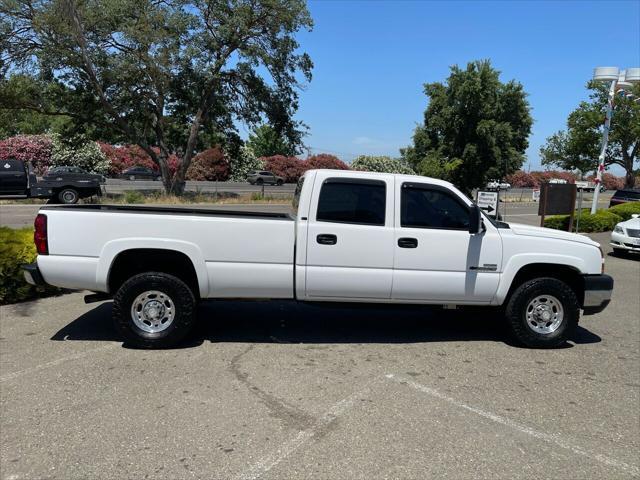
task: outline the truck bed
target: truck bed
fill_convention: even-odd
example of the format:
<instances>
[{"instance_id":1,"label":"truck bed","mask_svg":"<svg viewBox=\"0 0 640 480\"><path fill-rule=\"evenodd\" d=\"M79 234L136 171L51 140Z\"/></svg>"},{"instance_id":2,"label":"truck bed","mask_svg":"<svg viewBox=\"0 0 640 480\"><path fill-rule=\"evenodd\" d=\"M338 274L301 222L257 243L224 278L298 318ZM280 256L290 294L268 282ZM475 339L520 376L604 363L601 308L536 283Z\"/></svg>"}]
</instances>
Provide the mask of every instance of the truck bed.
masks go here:
<instances>
[{"instance_id":1,"label":"truck bed","mask_svg":"<svg viewBox=\"0 0 640 480\"><path fill-rule=\"evenodd\" d=\"M167 215L180 215L211 216L232 217L253 218L292 221L296 220L290 214L275 212L262 212L199 208L187 208L177 207L155 206L117 205L107 205L81 204L83 205L49 206L44 206L39 210L54 210L58 209L83 211L88 211L98 213L110 212L125 213L137 213Z\"/></svg>"},{"instance_id":2,"label":"truck bed","mask_svg":"<svg viewBox=\"0 0 640 480\"><path fill-rule=\"evenodd\" d=\"M169 250L182 253L192 261L199 280L201 297L240 297L293 298L293 274L295 231L295 221L289 214L270 212L251 212L171 207L115 205L42 206L40 213L47 216L49 255L40 255L37 263L44 265L45 281L68 288L84 288L96 291L108 291L107 282L110 266L116 257L123 251L143 249Z\"/></svg>"}]
</instances>

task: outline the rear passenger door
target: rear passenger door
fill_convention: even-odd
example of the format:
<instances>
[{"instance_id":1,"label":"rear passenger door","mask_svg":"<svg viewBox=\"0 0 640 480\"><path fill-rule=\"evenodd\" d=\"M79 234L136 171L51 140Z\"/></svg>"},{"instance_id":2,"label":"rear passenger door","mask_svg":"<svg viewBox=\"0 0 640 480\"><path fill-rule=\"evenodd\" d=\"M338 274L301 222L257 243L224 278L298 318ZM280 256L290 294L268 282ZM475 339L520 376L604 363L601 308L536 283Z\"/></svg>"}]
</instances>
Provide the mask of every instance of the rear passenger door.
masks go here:
<instances>
[{"instance_id":1,"label":"rear passenger door","mask_svg":"<svg viewBox=\"0 0 640 480\"><path fill-rule=\"evenodd\" d=\"M319 171L317 175L312 197L308 228L306 270L306 294L308 298L371 298L390 299L393 271L393 197L394 185L392 176L381 176L377 179L353 177L332 177L330 172Z\"/></svg>"}]
</instances>

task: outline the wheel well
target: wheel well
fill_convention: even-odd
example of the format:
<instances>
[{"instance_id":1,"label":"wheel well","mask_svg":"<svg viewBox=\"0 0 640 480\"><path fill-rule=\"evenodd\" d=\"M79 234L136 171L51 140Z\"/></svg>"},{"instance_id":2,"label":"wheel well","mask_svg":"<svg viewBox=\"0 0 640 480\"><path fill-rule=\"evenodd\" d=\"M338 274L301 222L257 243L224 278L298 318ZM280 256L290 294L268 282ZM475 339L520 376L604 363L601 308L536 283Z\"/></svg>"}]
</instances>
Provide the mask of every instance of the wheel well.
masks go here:
<instances>
[{"instance_id":1,"label":"wheel well","mask_svg":"<svg viewBox=\"0 0 640 480\"><path fill-rule=\"evenodd\" d=\"M184 281L192 291L196 297L199 297L199 285L194 266L188 256L178 251L159 249L132 249L119 253L111 265L108 280L109 293L114 294L126 280L137 274L152 271L170 274Z\"/></svg>"},{"instance_id":2,"label":"wheel well","mask_svg":"<svg viewBox=\"0 0 640 480\"><path fill-rule=\"evenodd\" d=\"M564 282L573 290L581 306L584 299L584 281L579 271L572 267L564 265L538 263L523 266L517 273L512 282L507 298L509 298L515 289L527 281L536 278L544 277L555 278Z\"/></svg>"}]
</instances>

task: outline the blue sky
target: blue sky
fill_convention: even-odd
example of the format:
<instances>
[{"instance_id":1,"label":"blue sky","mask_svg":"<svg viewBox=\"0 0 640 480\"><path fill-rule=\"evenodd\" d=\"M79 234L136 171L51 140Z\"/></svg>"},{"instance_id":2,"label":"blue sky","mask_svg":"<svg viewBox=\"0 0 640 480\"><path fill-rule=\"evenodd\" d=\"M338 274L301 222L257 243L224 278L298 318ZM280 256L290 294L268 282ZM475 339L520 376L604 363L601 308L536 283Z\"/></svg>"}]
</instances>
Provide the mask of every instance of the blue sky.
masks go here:
<instances>
[{"instance_id":1,"label":"blue sky","mask_svg":"<svg viewBox=\"0 0 640 480\"><path fill-rule=\"evenodd\" d=\"M477 1L374 1L310 0L309 7L316 26L312 32L298 35L302 48L310 54L315 64L312 81L300 95L300 107L297 117L310 126L310 134L305 140L312 153L333 152L348 162L359 154L379 154L397 156L399 148L409 143L416 124L421 121L428 99L423 93L423 83L443 80L448 76L449 66L483 58L491 59L494 67L502 72L501 80L518 79L528 92L534 120L528 155L532 170L540 167L538 151L548 135L564 127L568 113L587 97L585 86L595 66L640 67L640 1L606 2L569 1L544 1L532 2L510 1L491 2Z\"/></svg>"}]
</instances>

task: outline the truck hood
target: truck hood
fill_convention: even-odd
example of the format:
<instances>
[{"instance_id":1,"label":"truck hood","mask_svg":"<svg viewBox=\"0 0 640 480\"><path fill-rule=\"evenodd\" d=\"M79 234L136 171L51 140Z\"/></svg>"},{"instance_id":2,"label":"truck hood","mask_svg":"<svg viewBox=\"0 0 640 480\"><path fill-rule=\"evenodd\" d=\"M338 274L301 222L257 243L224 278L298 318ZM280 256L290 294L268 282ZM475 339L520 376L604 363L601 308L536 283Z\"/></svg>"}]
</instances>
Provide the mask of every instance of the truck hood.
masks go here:
<instances>
[{"instance_id":1,"label":"truck hood","mask_svg":"<svg viewBox=\"0 0 640 480\"><path fill-rule=\"evenodd\" d=\"M596 246L600 245L586 236L553 229L532 226L523 224L509 223L509 226L513 233L517 235L522 235L539 237L552 238L556 239L576 242Z\"/></svg>"}]
</instances>

